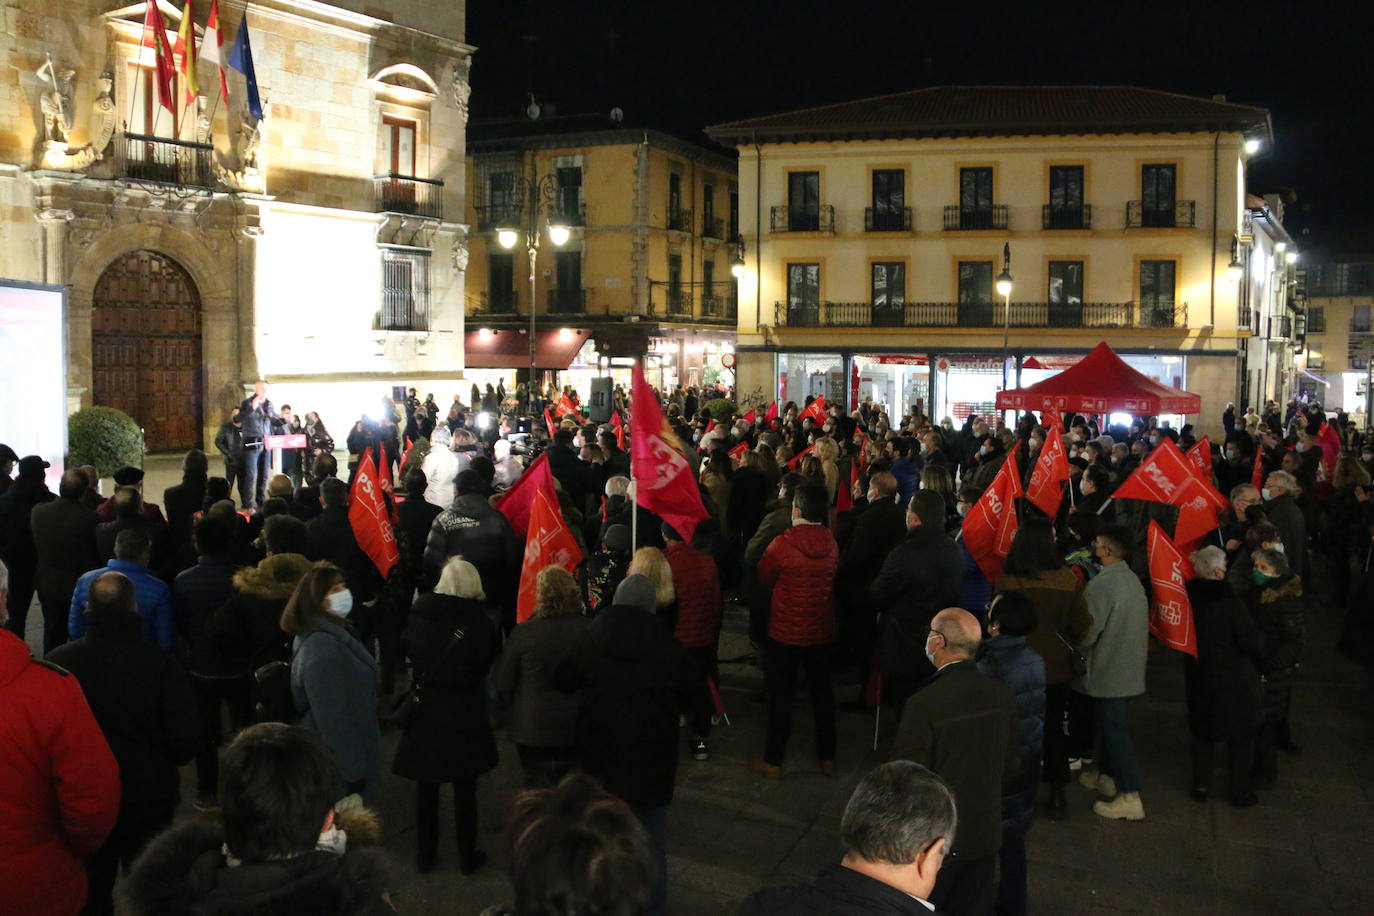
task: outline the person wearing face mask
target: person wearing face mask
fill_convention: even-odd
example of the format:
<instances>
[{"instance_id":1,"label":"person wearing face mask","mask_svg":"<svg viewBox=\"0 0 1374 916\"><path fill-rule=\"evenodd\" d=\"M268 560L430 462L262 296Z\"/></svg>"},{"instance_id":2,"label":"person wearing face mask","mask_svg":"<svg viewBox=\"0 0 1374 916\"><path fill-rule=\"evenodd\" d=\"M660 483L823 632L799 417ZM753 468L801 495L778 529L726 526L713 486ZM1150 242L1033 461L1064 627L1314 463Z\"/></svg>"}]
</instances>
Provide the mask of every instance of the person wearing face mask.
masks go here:
<instances>
[{"instance_id":1,"label":"person wearing face mask","mask_svg":"<svg viewBox=\"0 0 1374 916\"><path fill-rule=\"evenodd\" d=\"M1214 473L1217 480L1219 493L1228 493L1235 487L1250 480L1253 468L1253 449L1246 451L1236 439L1230 439L1224 445L1221 460L1214 464Z\"/></svg>"},{"instance_id":2,"label":"person wearing face mask","mask_svg":"<svg viewBox=\"0 0 1374 916\"><path fill-rule=\"evenodd\" d=\"M1246 603L1263 637L1264 651L1259 666L1263 681L1262 691L1263 719L1256 742L1254 773L1256 787L1263 789L1271 787L1277 775L1277 751L1281 750L1290 755L1299 755L1300 749L1293 741L1289 718L1292 683L1306 641L1306 627L1302 598L1302 584L1298 576L1292 571L1286 555L1266 548L1254 552L1250 586L1246 594Z\"/></svg>"},{"instance_id":3,"label":"person wearing face mask","mask_svg":"<svg viewBox=\"0 0 1374 916\"><path fill-rule=\"evenodd\" d=\"M1114 513L1111 507L1103 512L1103 508L1110 496L1110 474L1098 464L1086 468L1078 485L1081 498L1075 507L1076 511L1096 514L1101 513L1105 523L1110 521Z\"/></svg>"},{"instance_id":4,"label":"person wearing face mask","mask_svg":"<svg viewBox=\"0 0 1374 916\"><path fill-rule=\"evenodd\" d=\"M1264 499L1264 511L1270 522L1278 529L1289 565L1294 575L1301 579L1305 572L1306 533L1307 527L1303 513L1296 500L1299 492L1298 483L1291 473L1283 471L1274 471L1265 478L1262 494Z\"/></svg>"},{"instance_id":5,"label":"person wearing face mask","mask_svg":"<svg viewBox=\"0 0 1374 916\"><path fill-rule=\"evenodd\" d=\"M346 622L354 603L341 569L327 562L314 564L300 579L280 618L281 631L292 637L290 683L298 725L317 731L337 762L343 782L343 795L357 794L368 800L375 796L379 784L381 743L376 707L379 666Z\"/></svg>"}]
</instances>

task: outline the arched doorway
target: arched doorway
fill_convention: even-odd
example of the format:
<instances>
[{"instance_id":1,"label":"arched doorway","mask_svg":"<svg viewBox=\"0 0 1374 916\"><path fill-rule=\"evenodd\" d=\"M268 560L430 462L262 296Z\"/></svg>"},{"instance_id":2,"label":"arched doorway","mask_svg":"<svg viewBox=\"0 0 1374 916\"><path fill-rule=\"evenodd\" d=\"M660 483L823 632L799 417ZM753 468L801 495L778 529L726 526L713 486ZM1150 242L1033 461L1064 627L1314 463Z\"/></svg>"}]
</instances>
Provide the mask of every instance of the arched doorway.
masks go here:
<instances>
[{"instance_id":1,"label":"arched doorway","mask_svg":"<svg viewBox=\"0 0 1374 916\"><path fill-rule=\"evenodd\" d=\"M93 403L125 411L144 427L148 450L191 448L201 446L203 388L201 358L201 306L198 291L185 269L169 257L151 250L137 250L119 257L104 270L94 288L92 318Z\"/></svg>"}]
</instances>

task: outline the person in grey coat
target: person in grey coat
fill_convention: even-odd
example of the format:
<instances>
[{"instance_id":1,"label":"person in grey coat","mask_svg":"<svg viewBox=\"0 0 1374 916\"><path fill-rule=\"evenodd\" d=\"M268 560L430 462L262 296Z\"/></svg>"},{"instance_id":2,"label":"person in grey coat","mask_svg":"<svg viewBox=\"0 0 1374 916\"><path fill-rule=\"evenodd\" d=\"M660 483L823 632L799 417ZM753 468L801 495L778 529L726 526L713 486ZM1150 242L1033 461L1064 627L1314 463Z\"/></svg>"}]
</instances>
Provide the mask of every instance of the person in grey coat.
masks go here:
<instances>
[{"instance_id":1,"label":"person in grey coat","mask_svg":"<svg viewBox=\"0 0 1374 916\"><path fill-rule=\"evenodd\" d=\"M344 623L352 607L352 596L346 586L343 572L331 563L316 563L302 576L281 616L281 629L292 637L290 683L299 725L317 731L333 753L344 783L344 794L359 793L366 802L374 796L379 782L380 740L377 712L378 666L368 650Z\"/></svg>"},{"instance_id":2,"label":"person in grey coat","mask_svg":"<svg viewBox=\"0 0 1374 916\"><path fill-rule=\"evenodd\" d=\"M544 788L555 786L572 768L576 752L576 726L579 703L578 695L558 690L553 683L553 669L568 648L579 640L591 622L584 614L579 588L571 574L559 566L548 566L537 575L534 616L514 628L505 647L497 679L498 692L510 702L511 717L510 734L517 747L527 787Z\"/></svg>"},{"instance_id":3,"label":"person in grey coat","mask_svg":"<svg viewBox=\"0 0 1374 916\"><path fill-rule=\"evenodd\" d=\"M1074 688L1093 700L1099 738L1098 768L1082 770L1079 782L1111 799L1094 803L1094 812L1109 819L1141 820L1145 817L1140 797L1139 765L1129 729L1129 699L1145 692L1145 674L1148 645L1148 603L1144 589L1126 561L1133 535L1130 529L1115 525L1104 527L1094 541L1094 555L1102 565L1102 571L1086 586L1084 595L1093 623L1078 645L1087 660L1087 673L1076 681Z\"/></svg>"}]
</instances>

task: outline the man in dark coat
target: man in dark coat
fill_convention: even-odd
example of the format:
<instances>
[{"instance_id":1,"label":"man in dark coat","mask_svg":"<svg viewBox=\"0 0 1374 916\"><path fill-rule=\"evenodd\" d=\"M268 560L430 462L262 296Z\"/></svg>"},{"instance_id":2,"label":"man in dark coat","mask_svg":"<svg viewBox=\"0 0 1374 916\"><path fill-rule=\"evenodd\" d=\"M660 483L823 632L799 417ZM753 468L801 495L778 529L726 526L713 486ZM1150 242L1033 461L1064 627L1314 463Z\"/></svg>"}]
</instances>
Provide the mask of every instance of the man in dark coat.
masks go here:
<instances>
[{"instance_id":1,"label":"man in dark coat","mask_svg":"<svg viewBox=\"0 0 1374 916\"><path fill-rule=\"evenodd\" d=\"M318 734L305 728L266 723L245 729L227 750L223 764L222 821L187 820L155 839L129 875L126 892L135 912L224 914L250 912L264 914L335 913L356 916L395 916L387 888L388 867L385 853L376 848L380 833L375 816L363 808L337 814L332 808L341 791L338 769Z\"/></svg>"},{"instance_id":2,"label":"man in dark coat","mask_svg":"<svg viewBox=\"0 0 1374 916\"><path fill-rule=\"evenodd\" d=\"M428 535L422 561L424 579L428 584L436 581L446 559L459 553L479 570L489 599L508 615L513 615L515 594L519 571L521 547L514 530L504 515L492 507L482 493L486 487L478 473L470 469L459 473L455 484L456 498L451 506L435 518Z\"/></svg>"},{"instance_id":3,"label":"man in dark coat","mask_svg":"<svg viewBox=\"0 0 1374 916\"><path fill-rule=\"evenodd\" d=\"M1298 486L1293 476L1285 471L1274 471L1265 478L1263 494L1265 498L1264 511L1270 521L1279 531L1290 568L1294 575L1301 578L1305 572L1306 525L1302 510L1297 504Z\"/></svg>"},{"instance_id":4,"label":"man in dark coat","mask_svg":"<svg viewBox=\"0 0 1374 916\"><path fill-rule=\"evenodd\" d=\"M1189 727L1192 739L1193 784L1191 797L1202 803L1208 796L1212 780L1215 742L1224 741L1228 746L1230 803L1241 808L1257 803L1251 780L1256 735L1261 721L1260 680L1256 664L1263 660L1264 640L1243 600L1236 596L1226 580L1226 558L1223 550L1213 545L1194 552L1190 558L1196 577L1187 583L1196 636L1197 657L1184 656Z\"/></svg>"},{"instance_id":5,"label":"man in dark coat","mask_svg":"<svg viewBox=\"0 0 1374 916\"><path fill-rule=\"evenodd\" d=\"M655 588L647 576L629 575L617 589L612 606L601 611L555 667L552 680L560 690L580 692L576 734L577 767L601 780L607 790L623 799L640 817L654 844L659 873L651 913L663 913L666 899L666 810L673 797L678 757L678 715L691 699L692 680L686 653L655 616Z\"/></svg>"},{"instance_id":6,"label":"man in dark coat","mask_svg":"<svg viewBox=\"0 0 1374 916\"><path fill-rule=\"evenodd\" d=\"M111 521L98 525L96 529L96 546L101 559L107 561L115 556L115 541L120 532L129 529L142 531L147 537L151 545L151 559L149 565L159 571L166 556L167 544L167 526L152 523L144 516L141 492L133 485L121 485L111 499L116 509L115 518Z\"/></svg>"},{"instance_id":7,"label":"man in dark coat","mask_svg":"<svg viewBox=\"0 0 1374 916\"><path fill-rule=\"evenodd\" d=\"M272 433L276 412L272 403L267 396L267 384L259 380L255 383L253 395L244 399L239 408L239 416L242 422L243 462L240 484L241 508L252 509L262 502L269 469L269 457L265 445L265 438Z\"/></svg>"},{"instance_id":8,"label":"man in dark coat","mask_svg":"<svg viewBox=\"0 0 1374 916\"><path fill-rule=\"evenodd\" d=\"M127 466L116 471L112 476L117 491L119 487L129 486L137 489L141 498L140 513L151 525L165 526L167 521L160 507L146 500L142 493L145 474L144 469ZM95 508L100 523L108 523L116 518L118 506L112 495Z\"/></svg>"},{"instance_id":9,"label":"man in dark coat","mask_svg":"<svg viewBox=\"0 0 1374 916\"><path fill-rule=\"evenodd\" d=\"M898 486L896 478L888 472L879 472L870 477L865 505L855 507L855 514L846 536L840 543L839 565L836 580L841 613L840 624L848 655L866 667L871 659L876 626L877 608L869 592L869 584L878 576L889 553L906 535L906 512L897 504Z\"/></svg>"},{"instance_id":10,"label":"man in dark coat","mask_svg":"<svg viewBox=\"0 0 1374 916\"><path fill-rule=\"evenodd\" d=\"M900 708L919 682L933 672L923 650L931 619L939 609L957 605L964 576L964 557L959 547L944 533L945 501L939 493L922 490L914 496L906 512L907 535L888 554L877 577L869 587L869 593L881 616L878 628L878 659L890 699Z\"/></svg>"},{"instance_id":11,"label":"man in dark coat","mask_svg":"<svg viewBox=\"0 0 1374 916\"><path fill-rule=\"evenodd\" d=\"M586 503L588 496L598 492L590 466L580 459L574 447L575 433L568 429L558 429L546 451L550 471L573 501L573 505L581 509Z\"/></svg>"},{"instance_id":12,"label":"man in dark coat","mask_svg":"<svg viewBox=\"0 0 1374 916\"><path fill-rule=\"evenodd\" d=\"M1264 641L1264 654L1259 666L1263 681L1263 720L1256 744L1255 783L1258 788L1270 787L1277 776L1277 750L1295 755L1301 750L1293 741L1289 719L1292 684L1306 641L1306 625L1302 598L1303 590L1301 581L1291 570L1286 555L1269 549L1263 549L1255 552L1252 586L1247 590L1246 601Z\"/></svg>"},{"instance_id":13,"label":"man in dark coat","mask_svg":"<svg viewBox=\"0 0 1374 916\"><path fill-rule=\"evenodd\" d=\"M99 576L91 585L86 612L88 635L54 650L49 659L75 674L118 763L121 781L121 802L116 826L103 847L86 860L89 894L85 913L114 913L112 893L119 867L128 869L150 839L170 824L179 800L178 766L189 761L194 753L199 724L185 673L170 652L141 639L142 619L138 610L133 583L121 573L111 572Z\"/></svg>"},{"instance_id":14,"label":"man in dark coat","mask_svg":"<svg viewBox=\"0 0 1374 916\"><path fill-rule=\"evenodd\" d=\"M191 449L185 455L182 466L182 479L180 483L164 490L164 505L169 528L169 535L175 548L190 544L194 515L204 508L208 470L208 459L204 452L198 449Z\"/></svg>"},{"instance_id":15,"label":"man in dark coat","mask_svg":"<svg viewBox=\"0 0 1374 916\"><path fill-rule=\"evenodd\" d=\"M336 478L328 478L320 484L323 512L307 524L311 560L332 562L344 572L348 587L353 592L355 605L372 599L381 583L376 567L358 545L348 516L347 489L344 483Z\"/></svg>"},{"instance_id":16,"label":"man in dark coat","mask_svg":"<svg viewBox=\"0 0 1374 916\"><path fill-rule=\"evenodd\" d=\"M220 452L224 463L224 476L232 489L236 481L241 481L244 457L242 423L239 412L239 408L235 407L231 411L229 419L221 425L216 435L215 442L216 449Z\"/></svg>"},{"instance_id":17,"label":"man in dark coat","mask_svg":"<svg viewBox=\"0 0 1374 916\"><path fill-rule=\"evenodd\" d=\"M957 821L954 796L946 782L925 767L907 760L895 760L876 767L856 787L846 807L839 829L844 856L839 865L827 867L808 883L759 891L747 899L737 912L737 916L779 916L783 914L826 914L830 916L928 916L935 911L930 900L939 872L946 859Z\"/></svg>"},{"instance_id":18,"label":"man in dark coat","mask_svg":"<svg viewBox=\"0 0 1374 916\"><path fill-rule=\"evenodd\" d=\"M991 910L996 882L997 855L1002 841L1001 804L1003 783L1018 769L1017 704L1006 685L980 674L974 662L981 636L978 620L964 609L946 608L931 620L923 650L937 670L926 685L905 703L891 757L923 764L947 781L955 796L960 820L949 859L944 864L930 897L936 908L955 913L985 913Z\"/></svg>"},{"instance_id":19,"label":"man in dark coat","mask_svg":"<svg viewBox=\"0 0 1374 916\"><path fill-rule=\"evenodd\" d=\"M606 477L622 476L626 477L630 476L630 459L628 454L620 448L614 432L608 431L602 431L597 438L604 455L603 470Z\"/></svg>"},{"instance_id":20,"label":"man in dark coat","mask_svg":"<svg viewBox=\"0 0 1374 916\"><path fill-rule=\"evenodd\" d=\"M64 472L59 484L59 499L33 507L31 522L32 532L38 558L36 582L44 619L44 654L67 642L67 617L75 584L83 573L100 565L95 536L96 515L80 501L87 489L85 474L77 468Z\"/></svg>"},{"instance_id":21,"label":"man in dark coat","mask_svg":"<svg viewBox=\"0 0 1374 916\"><path fill-rule=\"evenodd\" d=\"M35 506L51 501L55 498L44 482L44 471L50 464L38 455L28 455L18 462L18 475L0 499L0 558L9 570L8 585L8 620L6 627L24 639L27 614L35 593L38 558L31 527L31 513Z\"/></svg>"}]
</instances>

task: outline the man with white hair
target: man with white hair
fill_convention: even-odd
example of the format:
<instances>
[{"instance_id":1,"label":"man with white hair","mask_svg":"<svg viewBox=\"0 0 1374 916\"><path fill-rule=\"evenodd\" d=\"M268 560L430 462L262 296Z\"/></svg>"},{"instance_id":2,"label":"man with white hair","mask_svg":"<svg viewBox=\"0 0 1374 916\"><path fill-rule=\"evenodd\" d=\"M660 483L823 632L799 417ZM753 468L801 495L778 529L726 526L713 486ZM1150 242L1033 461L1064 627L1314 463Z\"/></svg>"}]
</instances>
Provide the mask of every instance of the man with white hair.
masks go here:
<instances>
[{"instance_id":1,"label":"man with white hair","mask_svg":"<svg viewBox=\"0 0 1374 916\"><path fill-rule=\"evenodd\" d=\"M494 443L495 471L494 483L497 489L504 490L512 486L519 476L523 473L524 467L518 459L513 457L511 453L511 442L506 439L499 439Z\"/></svg>"},{"instance_id":2,"label":"man with white hair","mask_svg":"<svg viewBox=\"0 0 1374 916\"><path fill-rule=\"evenodd\" d=\"M424 496L425 501L445 510L452 504L454 497L454 483L459 472L458 456L450 449L451 441L450 431L445 424L439 424L433 432L430 449L421 465L421 470L425 473L427 483Z\"/></svg>"},{"instance_id":3,"label":"man with white hair","mask_svg":"<svg viewBox=\"0 0 1374 916\"><path fill-rule=\"evenodd\" d=\"M1265 479L1262 494L1265 500L1263 508L1270 521L1279 531L1283 546L1291 571L1301 579L1305 569L1306 532L1304 515L1296 500L1300 490L1296 479L1290 473L1283 471L1273 471Z\"/></svg>"},{"instance_id":4,"label":"man with white hair","mask_svg":"<svg viewBox=\"0 0 1374 916\"><path fill-rule=\"evenodd\" d=\"M947 782L953 792L959 813L959 830L952 844L952 857L945 862L929 898L937 909L954 913L983 913L991 911L995 892L997 858L1002 839L1001 798L1003 781L1020 763L1015 698L1007 686L980 673L975 661L981 639L980 622L969 612L959 608L946 608L933 617L925 642L925 654L937 670L926 686L907 700L894 743L892 758L914 761L928 767Z\"/></svg>"},{"instance_id":5,"label":"man with white hair","mask_svg":"<svg viewBox=\"0 0 1374 916\"><path fill-rule=\"evenodd\" d=\"M0 723L0 744L10 752L0 755L0 887L3 891L5 913L20 916L78 912L87 898L87 882L83 860L102 846L116 823L121 795L119 768L75 678L57 666L32 658L24 641L0 626ZM8 570L0 563L0 624L4 624L9 580Z\"/></svg>"}]
</instances>

